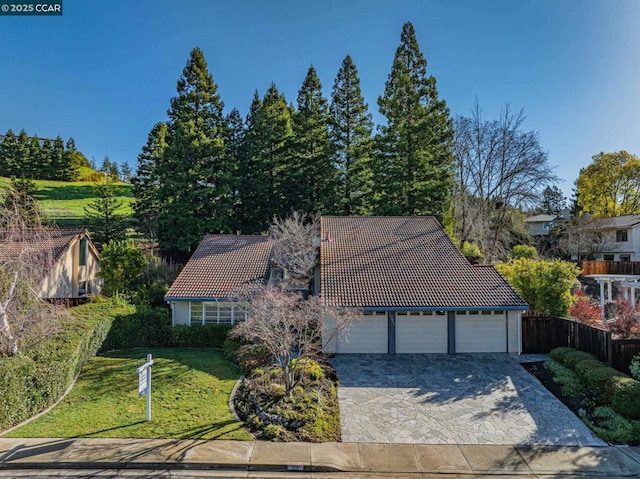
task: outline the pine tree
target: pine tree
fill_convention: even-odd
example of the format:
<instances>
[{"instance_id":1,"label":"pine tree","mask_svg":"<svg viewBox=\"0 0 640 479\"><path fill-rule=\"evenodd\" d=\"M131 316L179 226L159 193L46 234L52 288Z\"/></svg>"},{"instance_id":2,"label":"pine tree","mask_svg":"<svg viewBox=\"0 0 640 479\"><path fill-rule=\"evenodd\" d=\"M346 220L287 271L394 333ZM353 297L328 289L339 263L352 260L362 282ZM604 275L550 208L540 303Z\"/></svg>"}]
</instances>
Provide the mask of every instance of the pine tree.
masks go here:
<instances>
[{"instance_id":1,"label":"pine tree","mask_svg":"<svg viewBox=\"0 0 640 479\"><path fill-rule=\"evenodd\" d=\"M35 136L31 137L29 143L29 155L30 161L25 167L25 177L31 179L42 179L42 174L43 168L42 161L43 157L42 152L42 146L40 140L36 134Z\"/></svg>"},{"instance_id":2,"label":"pine tree","mask_svg":"<svg viewBox=\"0 0 640 479\"><path fill-rule=\"evenodd\" d=\"M94 187L94 194L96 198L92 201L84 208L85 214L85 223L88 229L91 233L93 242L100 248L107 244L112 240L119 241L126 239L127 218L117 211L122 205L122 201L117 198L117 192L114 179L106 175L101 182Z\"/></svg>"},{"instance_id":3,"label":"pine tree","mask_svg":"<svg viewBox=\"0 0 640 479\"><path fill-rule=\"evenodd\" d=\"M240 182L239 173L242 162L242 147L244 135L244 122L238 110L234 108L226 117L226 131L224 141L227 157L228 155L231 170L230 175L232 179L231 186L232 195L230 199L233 221L230 221L230 225L234 230L241 226L238 219L239 205L240 198L239 196Z\"/></svg>"},{"instance_id":4,"label":"pine tree","mask_svg":"<svg viewBox=\"0 0 640 479\"><path fill-rule=\"evenodd\" d=\"M129 183L131 182L132 174L131 166L130 165L128 161L124 161L120 167L121 178L123 182Z\"/></svg>"},{"instance_id":5,"label":"pine tree","mask_svg":"<svg viewBox=\"0 0 640 479\"><path fill-rule=\"evenodd\" d=\"M373 175L371 162L372 148L372 132L373 126L372 117L362 96L357 68L348 54L344 59L335 80L332 92L332 100L330 108L330 136L334 153L334 163L338 166L339 176L339 213L345 215L366 215L372 212L372 201Z\"/></svg>"},{"instance_id":6,"label":"pine tree","mask_svg":"<svg viewBox=\"0 0 640 479\"><path fill-rule=\"evenodd\" d=\"M223 145L226 128L222 102L217 91L217 86L208 70L203 53L198 47L191 51L189 59L177 84L177 96L171 100L171 107L168 112L171 140L162 161L159 195L162 205L162 210L158 218L158 237L161 248L165 253L177 259L185 259L197 246L205 234L214 231L229 230L231 216L230 212L232 200L232 165Z\"/></svg>"},{"instance_id":7,"label":"pine tree","mask_svg":"<svg viewBox=\"0 0 640 479\"><path fill-rule=\"evenodd\" d=\"M133 215L137 230L149 238L157 238L157 219L160 209L160 204L158 196L160 171L159 166L167 149L168 133L168 125L164 122L159 122L153 127L148 136L147 142L138 156L138 164L135 177L131 180L134 200L133 207Z\"/></svg>"},{"instance_id":8,"label":"pine tree","mask_svg":"<svg viewBox=\"0 0 640 479\"><path fill-rule=\"evenodd\" d=\"M379 127L379 134L376 138L375 178L376 186L376 213L391 215L434 215L440 222L448 206L452 184L452 152L453 128L446 103L438 98L435 78L427 75L427 63L419 48L412 23L406 22L403 27L400 44L396 52L391 72L386 82L384 95L378 98L379 111L388 119L385 125Z\"/></svg>"},{"instance_id":9,"label":"pine tree","mask_svg":"<svg viewBox=\"0 0 640 479\"><path fill-rule=\"evenodd\" d=\"M286 217L287 206L284 187L286 175L291 173L290 165L292 132L291 111L284 96L278 91L276 85L272 83L261 101L256 91L246 122L246 128L243 142L240 169L240 195L241 201L239 218L242 231L249 233L259 233L267 230L274 216Z\"/></svg>"},{"instance_id":10,"label":"pine tree","mask_svg":"<svg viewBox=\"0 0 640 479\"><path fill-rule=\"evenodd\" d=\"M12 178L9 186L9 190L4 198L3 205L6 209L17 208L21 217L29 227L37 225L41 217L39 209L35 199L37 192L37 186L33 180L21 178Z\"/></svg>"},{"instance_id":11,"label":"pine tree","mask_svg":"<svg viewBox=\"0 0 640 479\"><path fill-rule=\"evenodd\" d=\"M567 208L566 198L558 187L554 185L555 186L547 186L543 192L540 204L540 209L542 213L557 216L561 215L564 209Z\"/></svg>"},{"instance_id":12,"label":"pine tree","mask_svg":"<svg viewBox=\"0 0 640 479\"><path fill-rule=\"evenodd\" d=\"M311 214L316 213L330 214L335 212L337 192L337 172L332 160L332 151L328 128L329 124L328 104L322 93L322 87L315 69L312 65L308 70L298 94L297 103L297 110L293 117L294 144L293 149L293 163L290 177L291 181L287 188L288 192L288 202L291 209Z\"/></svg>"},{"instance_id":13,"label":"pine tree","mask_svg":"<svg viewBox=\"0 0 640 479\"><path fill-rule=\"evenodd\" d=\"M0 152L0 156L2 159L0 165L0 176L10 177L11 176L15 176L19 163L18 154L18 139L10 128L6 133L1 146Z\"/></svg>"},{"instance_id":14,"label":"pine tree","mask_svg":"<svg viewBox=\"0 0 640 479\"><path fill-rule=\"evenodd\" d=\"M67 141L64 153L63 160L61 167L61 179L64 181L75 181L79 176L79 170L82 165L82 161L83 155L77 151L74 140L71 136Z\"/></svg>"},{"instance_id":15,"label":"pine tree","mask_svg":"<svg viewBox=\"0 0 640 479\"><path fill-rule=\"evenodd\" d=\"M31 149L30 146L30 141L28 135L24 129L20 131L17 140L16 161L17 163L12 174L17 177L28 178L29 170L30 169L29 165L31 161L30 156Z\"/></svg>"},{"instance_id":16,"label":"pine tree","mask_svg":"<svg viewBox=\"0 0 640 479\"><path fill-rule=\"evenodd\" d=\"M40 162L42 166L42 170L39 176L40 179L50 179L54 178L54 173L52 161L53 161L53 145L51 139L42 139L41 155Z\"/></svg>"},{"instance_id":17,"label":"pine tree","mask_svg":"<svg viewBox=\"0 0 640 479\"><path fill-rule=\"evenodd\" d=\"M64 144L63 139L58 135L53 142L51 153L51 171L52 175L49 179L54 180L63 181L66 175L65 152Z\"/></svg>"}]
</instances>

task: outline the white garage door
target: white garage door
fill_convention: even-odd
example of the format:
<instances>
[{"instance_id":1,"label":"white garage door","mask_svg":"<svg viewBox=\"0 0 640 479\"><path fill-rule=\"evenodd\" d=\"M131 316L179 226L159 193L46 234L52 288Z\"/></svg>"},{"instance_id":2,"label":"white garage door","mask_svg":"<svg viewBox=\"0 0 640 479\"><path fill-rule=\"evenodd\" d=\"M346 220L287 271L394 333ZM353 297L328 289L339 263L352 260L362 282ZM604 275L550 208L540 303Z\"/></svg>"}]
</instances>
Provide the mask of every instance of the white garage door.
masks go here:
<instances>
[{"instance_id":1,"label":"white garage door","mask_svg":"<svg viewBox=\"0 0 640 479\"><path fill-rule=\"evenodd\" d=\"M470 312L466 313L457 313L455 323L456 353L483 352L507 352L507 340L506 323L504 314L480 314L480 312Z\"/></svg>"},{"instance_id":2,"label":"white garage door","mask_svg":"<svg viewBox=\"0 0 640 479\"><path fill-rule=\"evenodd\" d=\"M336 345L336 353L388 353L388 325L386 312L372 315L365 315L359 320L354 322L349 333L345 339L340 339Z\"/></svg>"},{"instance_id":3,"label":"white garage door","mask_svg":"<svg viewBox=\"0 0 640 479\"><path fill-rule=\"evenodd\" d=\"M436 315L429 312L398 312L396 315L396 353L447 353L447 320L445 315Z\"/></svg>"}]
</instances>

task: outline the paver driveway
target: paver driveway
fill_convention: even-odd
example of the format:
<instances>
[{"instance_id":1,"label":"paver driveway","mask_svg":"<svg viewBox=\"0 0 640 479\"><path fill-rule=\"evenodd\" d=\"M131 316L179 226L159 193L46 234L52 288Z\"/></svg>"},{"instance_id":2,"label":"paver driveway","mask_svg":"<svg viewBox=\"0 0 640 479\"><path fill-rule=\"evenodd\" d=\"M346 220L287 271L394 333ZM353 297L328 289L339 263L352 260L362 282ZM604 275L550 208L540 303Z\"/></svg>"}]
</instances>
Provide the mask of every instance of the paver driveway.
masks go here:
<instances>
[{"instance_id":1,"label":"paver driveway","mask_svg":"<svg viewBox=\"0 0 640 479\"><path fill-rule=\"evenodd\" d=\"M415 443L432 444L488 444L605 445L569 410L549 392L512 357L506 354L474 355L338 355L332 361L340 381L338 394L341 413L342 441L349 442Z\"/></svg>"}]
</instances>

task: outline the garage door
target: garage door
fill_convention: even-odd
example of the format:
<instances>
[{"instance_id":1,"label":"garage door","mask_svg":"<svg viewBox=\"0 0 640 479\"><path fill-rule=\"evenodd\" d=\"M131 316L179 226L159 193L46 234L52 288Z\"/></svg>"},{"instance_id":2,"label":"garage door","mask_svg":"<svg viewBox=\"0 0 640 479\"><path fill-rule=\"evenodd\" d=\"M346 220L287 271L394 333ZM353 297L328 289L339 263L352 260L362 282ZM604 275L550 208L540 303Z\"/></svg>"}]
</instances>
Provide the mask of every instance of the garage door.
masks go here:
<instances>
[{"instance_id":1,"label":"garage door","mask_svg":"<svg viewBox=\"0 0 640 479\"><path fill-rule=\"evenodd\" d=\"M481 314L478 312L471 312L467 313L457 313L455 323L456 353L483 352L507 352L507 340L506 323L504 314Z\"/></svg>"},{"instance_id":2,"label":"garage door","mask_svg":"<svg viewBox=\"0 0 640 479\"><path fill-rule=\"evenodd\" d=\"M398 312L396 315L396 353L447 353L447 320L445 315L438 315L427 312Z\"/></svg>"},{"instance_id":3,"label":"garage door","mask_svg":"<svg viewBox=\"0 0 640 479\"><path fill-rule=\"evenodd\" d=\"M388 333L388 326L386 313L381 313L377 314L364 316L353 324L349 333L346 338L338 341L336 345L336 353L388 353L388 347L387 337Z\"/></svg>"}]
</instances>

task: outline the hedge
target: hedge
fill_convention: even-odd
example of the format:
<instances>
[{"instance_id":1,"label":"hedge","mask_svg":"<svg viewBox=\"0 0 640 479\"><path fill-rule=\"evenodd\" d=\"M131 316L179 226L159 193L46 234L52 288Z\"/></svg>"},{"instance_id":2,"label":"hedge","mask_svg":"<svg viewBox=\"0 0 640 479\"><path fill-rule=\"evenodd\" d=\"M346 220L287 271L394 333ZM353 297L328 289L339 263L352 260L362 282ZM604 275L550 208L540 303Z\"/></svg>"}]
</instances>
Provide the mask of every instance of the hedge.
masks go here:
<instances>
[{"instance_id":1,"label":"hedge","mask_svg":"<svg viewBox=\"0 0 640 479\"><path fill-rule=\"evenodd\" d=\"M181 326L171 327L167 309L155 309L145 306L136 306L103 299L70 309L66 318L61 321L61 327L54 337L39 344L36 348L15 357L0 358L0 432L36 414L58 400L85 364L99 352L137 347L203 347L222 348L231 325Z\"/></svg>"},{"instance_id":2,"label":"hedge","mask_svg":"<svg viewBox=\"0 0 640 479\"><path fill-rule=\"evenodd\" d=\"M628 378L621 378L618 382L613 398L612 407L618 413L631 419L640 420L640 382L634 379Z\"/></svg>"},{"instance_id":3,"label":"hedge","mask_svg":"<svg viewBox=\"0 0 640 479\"><path fill-rule=\"evenodd\" d=\"M81 369L97 352L105 338L115 315L131 314L136 310L131 305L120 305L109 302L85 304L73 309L71 314L61 321L60 328L51 339L41 342L37 347L18 356L0 359L0 431L28 418L54 403L64 392Z\"/></svg>"}]
</instances>

